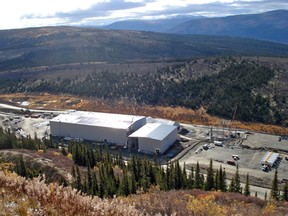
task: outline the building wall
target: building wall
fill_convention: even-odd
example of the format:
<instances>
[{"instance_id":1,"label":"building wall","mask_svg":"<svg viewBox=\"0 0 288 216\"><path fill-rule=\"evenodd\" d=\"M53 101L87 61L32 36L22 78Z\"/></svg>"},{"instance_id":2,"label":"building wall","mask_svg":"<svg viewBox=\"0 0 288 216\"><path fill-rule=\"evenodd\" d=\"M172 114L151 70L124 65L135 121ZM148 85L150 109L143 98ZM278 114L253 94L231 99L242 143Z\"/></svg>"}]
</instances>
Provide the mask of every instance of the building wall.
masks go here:
<instances>
[{"instance_id":1,"label":"building wall","mask_svg":"<svg viewBox=\"0 0 288 216\"><path fill-rule=\"evenodd\" d=\"M178 128L175 128L171 133L166 136L164 140L162 140L162 144L161 153L164 153L170 146L174 144L178 137Z\"/></svg>"},{"instance_id":2,"label":"building wall","mask_svg":"<svg viewBox=\"0 0 288 216\"><path fill-rule=\"evenodd\" d=\"M125 145L127 141L127 131L128 130L124 129L101 127L90 125L83 125L70 123L56 122L50 121L50 125L51 135L54 136L77 138L95 141L107 141L108 143L112 143L120 145ZM131 127L132 129L136 130L138 129L146 123L146 119L144 118L135 122Z\"/></svg>"},{"instance_id":3,"label":"building wall","mask_svg":"<svg viewBox=\"0 0 288 216\"><path fill-rule=\"evenodd\" d=\"M134 132L135 131L137 130L146 124L146 118L142 118L142 119L137 120L139 121L135 121L131 128Z\"/></svg>"},{"instance_id":4,"label":"building wall","mask_svg":"<svg viewBox=\"0 0 288 216\"><path fill-rule=\"evenodd\" d=\"M152 153L152 154L156 153L156 150L159 150L161 153L162 144L161 140L156 140L145 137L140 137L139 136L138 141L139 150L145 152Z\"/></svg>"},{"instance_id":5,"label":"building wall","mask_svg":"<svg viewBox=\"0 0 288 216\"><path fill-rule=\"evenodd\" d=\"M145 137L139 137L138 140L139 150L141 151L153 153L156 153L156 150L159 150L162 155L177 139L177 128L175 128L172 132L167 135L163 140L157 140Z\"/></svg>"}]
</instances>

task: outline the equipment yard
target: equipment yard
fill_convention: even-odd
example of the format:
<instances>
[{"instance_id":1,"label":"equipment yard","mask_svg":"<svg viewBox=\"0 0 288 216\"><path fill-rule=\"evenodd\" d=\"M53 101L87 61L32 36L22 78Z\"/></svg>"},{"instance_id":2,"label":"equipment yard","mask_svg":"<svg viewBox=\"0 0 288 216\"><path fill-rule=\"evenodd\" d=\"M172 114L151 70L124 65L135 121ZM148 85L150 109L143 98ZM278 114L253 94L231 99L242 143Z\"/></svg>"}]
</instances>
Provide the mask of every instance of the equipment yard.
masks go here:
<instances>
[{"instance_id":1,"label":"equipment yard","mask_svg":"<svg viewBox=\"0 0 288 216\"><path fill-rule=\"evenodd\" d=\"M277 167L278 173L278 177L279 183L283 183L288 180L288 162L285 158L288 154L288 140L286 139L279 140L279 136L253 132L241 131L237 131L238 135L234 138L228 138L224 139L221 135L225 134L229 130L216 128L212 129L212 136L216 139L222 139L222 141L209 141L211 128L203 126L194 126L185 124L184 127L190 131L187 135L191 140L202 140L196 145L180 159L180 163L184 164L188 167L194 166L195 169L197 160L202 168L208 167L210 159L212 158L214 170L218 169L222 165L226 172L228 179L232 177L236 170L236 165L238 165L240 175L243 182L247 173L249 173L251 184L259 187L270 188L272 180L274 176L274 171ZM263 170L262 168L261 161L268 151L279 153L279 157L276 161L275 165L268 170ZM218 144L221 143L222 147Z\"/></svg>"}]
</instances>

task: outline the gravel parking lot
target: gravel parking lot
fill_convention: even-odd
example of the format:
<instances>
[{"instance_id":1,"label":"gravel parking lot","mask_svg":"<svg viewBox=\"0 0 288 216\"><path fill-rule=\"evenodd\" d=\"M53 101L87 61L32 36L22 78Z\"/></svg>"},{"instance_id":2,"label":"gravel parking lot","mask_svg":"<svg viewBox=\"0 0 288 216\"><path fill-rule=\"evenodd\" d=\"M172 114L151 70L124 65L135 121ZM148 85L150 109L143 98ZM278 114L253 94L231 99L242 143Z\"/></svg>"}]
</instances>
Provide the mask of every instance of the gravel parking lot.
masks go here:
<instances>
[{"instance_id":1,"label":"gravel parking lot","mask_svg":"<svg viewBox=\"0 0 288 216\"><path fill-rule=\"evenodd\" d=\"M230 143L243 143L240 145L232 145L228 142L221 147L216 146L207 140L209 136L209 127L183 125L194 133L187 133L194 139L203 139L200 143L189 151L187 154L180 159L180 163L186 165L187 167L192 166L196 166L197 160L202 168L208 167L210 159L212 159L214 169L218 169L221 165L226 171L228 179L232 177L236 170L236 166L226 164L228 160L234 161L231 155L238 155L240 159L236 163L239 167L239 172L241 176L241 181L245 183L246 175L249 172L250 180L250 184L265 188L261 190L256 187L253 188L264 196L265 191L270 187L274 176L275 168L268 172L262 171L261 160L269 149L275 151L279 151L281 159L279 160L278 173L278 178L280 185L280 189L282 186L281 181L284 179L288 179L288 161L283 158L288 154L288 140L282 140L279 143L279 136L277 136L259 133L246 133L247 136L239 141L234 141ZM219 136L222 132L223 135L223 129L217 128L219 129L213 129L215 136ZM208 143L210 147L208 150L204 150L202 146ZM199 149L203 149L200 152Z\"/></svg>"}]
</instances>

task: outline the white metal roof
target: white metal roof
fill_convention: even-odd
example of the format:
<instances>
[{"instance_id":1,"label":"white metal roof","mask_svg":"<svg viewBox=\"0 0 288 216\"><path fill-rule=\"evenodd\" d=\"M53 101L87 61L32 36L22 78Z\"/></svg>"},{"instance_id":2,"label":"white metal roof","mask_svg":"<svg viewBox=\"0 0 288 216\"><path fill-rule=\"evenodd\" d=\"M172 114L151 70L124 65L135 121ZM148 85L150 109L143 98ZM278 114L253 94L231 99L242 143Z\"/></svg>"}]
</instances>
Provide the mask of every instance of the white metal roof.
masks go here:
<instances>
[{"instance_id":1,"label":"white metal roof","mask_svg":"<svg viewBox=\"0 0 288 216\"><path fill-rule=\"evenodd\" d=\"M271 165L271 166L276 162L280 155L279 153L271 152L266 152L266 153L262 159L261 162L261 164L263 164L267 163Z\"/></svg>"},{"instance_id":2,"label":"white metal roof","mask_svg":"<svg viewBox=\"0 0 288 216\"><path fill-rule=\"evenodd\" d=\"M177 129L177 126L170 125L158 123L148 123L130 135L128 136L131 137L142 137L149 138L157 140L162 140L174 130Z\"/></svg>"},{"instance_id":3,"label":"white metal roof","mask_svg":"<svg viewBox=\"0 0 288 216\"><path fill-rule=\"evenodd\" d=\"M149 117L146 118L147 123L160 123L164 124L171 125L179 126L179 123L171 120L158 118L153 118L149 116Z\"/></svg>"},{"instance_id":4,"label":"white metal roof","mask_svg":"<svg viewBox=\"0 0 288 216\"><path fill-rule=\"evenodd\" d=\"M143 116L127 115L121 114L105 113L97 112L93 112L78 111L66 114L61 114L58 116L50 120L50 121L55 122L67 123L83 125L91 125L96 126L113 128L122 129L126 129L130 127L133 123L141 119L146 118Z\"/></svg>"}]
</instances>

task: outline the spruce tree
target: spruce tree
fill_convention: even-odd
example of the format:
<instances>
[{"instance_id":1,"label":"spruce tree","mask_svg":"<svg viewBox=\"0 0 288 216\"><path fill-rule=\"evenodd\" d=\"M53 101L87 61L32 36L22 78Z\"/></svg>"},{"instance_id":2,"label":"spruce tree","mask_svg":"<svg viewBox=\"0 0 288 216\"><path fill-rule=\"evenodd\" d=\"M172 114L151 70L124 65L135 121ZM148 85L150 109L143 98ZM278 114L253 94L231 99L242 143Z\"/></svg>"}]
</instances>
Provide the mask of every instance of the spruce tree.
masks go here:
<instances>
[{"instance_id":1,"label":"spruce tree","mask_svg":"<svg viewBox=\"0 0 288 216\"><path fill-rule=\"evenodd\" d=\"M229 188L228 192L229 191L230 192L234 192L235 190L235 183L234 176L231 180Z\"/></svg>"},{"instance_id":2,"label":"spruce tree","mask_svg":"<svg viewBox=\"0 0 288 216\"><path fill-rule=\"evenodd\" d=\"M76 181L76 186L77 190L81 190L82 189L81 176L80 171L78 166L76 166L76 176L77 174Z\"/></svg>"},{"instance_id":3,"label":"spruce tree","mask_svg":"<svg viewBox=\"0 0 288 216\"><path fill-rule=\"evenodd\" d=\"M182 173L179 162L177 161L175 165L175 168L174 175L173 179L175 179L175 189L177 189L177 190L181 188L182 188L183 184L183 178Z\"/></svg>"},{"instance_id":4,"label":"spruce tree","mask_svg":"<svg viewBox=\"0 0 288 216\"><path fill-rule=\"evenodd\" d=\"M215 185L215 189L218 190L220 189L219 175L219 171L217 168L215 176L215 180L214 185Z\"/></svg>"},{"instance_id":5,"label":"spruce tree","mask_svg":"<svg viewBox=\"0 0 288 216\"><path fill-rule=\"evenodd\" d=\"M250 192L249 177L249 173L247 173L245 186L244 195L246 196L250 196Z\"/></svg>"},{"instance_id":6,"label":"spruce tree","mask_svg":"<svg viewBox=\"0 0 288 216\"><path fill-rule=\"evenodd\" d=\"M286 180L286 182L283 189L282 198L283 201L288 201L288 183Z\"/></svg>"},{"instance_id":7,"label":"spruce tree","mask_svg":"<svg viewBox=\"0 0 288 216\"><path fill-rule=\"evenodd\" d=\"M265 191L264 199L267 200L267 191Z\"/></svg>"},{"instance_id":8,"label":"spruce tree","mask_svg":"<svg viewBox=\"0 0 288 216\"><path fill-rule=\"evenodd\" d=\"M270 199L277 200L278 202L279 198L280 192L279 193L278 184L278 173L277 168L275 171L274 178L272 182L272 186L270 194Z\"/></svg>"},{"instance_id":9,"label":"spruce tree","mask_svg":"<svg viewBox=\"0 0 288 216\"><path fill-rule=\"evenodd\" d=\"M27 178L28 177L28 173L24 160L22 154L18 159L16 165L16 172L17 174Z\"/></svg>"},{"instance_id":10,"label":"spruce tree","mask_svg":"<svg viewBox=\"0 0 288 216\"><path fill-rule=\"evenodd\" d=\"M205 190L209 191L213 189L214 189L214 177L213 166L212 159L210 159L210 163L209 167L207 171L207 175L205 185Z\"/></svg>"},{"instance_id":11,"label":"spruce tree","mask_svg":"<svg viewBox=\"0 0 288 216\"><path fill-rule=\"evenodd\" d=\"M184 162L184 167L183 168L181 177L182 179L182 188L188 188L188 181L187 177L186 166Z\"/></svg>"},{"instance_id":12,"label":"spruce tree","mask_svg":"<svg viewBox=\"0 0 288 216\"><path fill-rule=\"evenodd\" d=\"M91 169L89 165L87 167L87 181L88 191L92 192L90 191L92 188L92 178Z\"/></svg>"},{"instance_id":13,"label":"spruce tree","mask_svg":"<svg viewBox=\"0 0 288 216\"><path fill-rule=\"evenodd\" d=\"M257 190L254 195L256 197L258 197Z\"/></svg>"},{"instance_id":14,"label":"spruce tree","mask_svg":"<svg viewBox=\"0 0 288 216\"><path fill-rule=\"evenodd\" d=\"M71 173L74 179L76 179L76 175L75 164L74 166L73 164Z\"/></svg>"},{"instance_id":15,"label":"spruce tree","mask_svg":"<svg viewBox=\"0 0 288 216\"><path fill-rule=\"evenodd\" d=\"M194 188L197 189L201 189L201 179L200 168L198 160L197 163L195 173Z\"/></svg>"},{"instance_id":16,"label":"spruce tree","mask_svg":"<svg viewBox=\"0 0 288 216\"><path fill-rule=\"evenodd\" d=\"M125 170L123 173L123 177L121 181L120 182L120 186L118 192L118 194L124 196L128 196L130 193L129 189L129 185L127 173Z\"/></svg>"},{"instance_id":17,"label":"spruce tree","mask_svg":"<svg viewBox=\"0 0 288 216\"><path fill-rule=\"evenodd\" d=\"M226 174L225 168L224 169L222 174L222 178L220 182L221 185L220 188L222 192L226 192L227 190ZM221 168L222 170L222 165Z\"/></svg>"},{"instance_id":18,"label":"spruce tree","mask_svg":"<svg viewBox=\"0 0 288 216\"><path fill-rule=\"evenodd\" d=\"M129 186L130 194L136 194L137 188L134 174L132 173L130 178L129 181Z\"/></svg>"},{"instance_id":19,"label":"spruce tree","mask_svg":"<svg viewBox=\"0 0 288 216\"><path fill-rule=\"evenodd\" d=\"M188 181L187 185L189 189L192 189L194 186L194 169L192 165L191 168L190 174L188 178Z\"/></svg>"},{"instance_id":20,"label":"spruce tree","mask_svg":"<svg viewBox=\"0 0 288 216\"><path fill-rule=\"evenodd\" d=\"M235 175L234 177L235 185L234 192L239 193L241 193L241 189L242 191L240 181L239 168L237 164L236 169Z\"/></svg>"},{"instance_id":21,"label":"spruce tree","mask_svg":"<svg viewBox=\"0 0 288 216\"><path fill-rule=\"evenodd\" d=\"M92 185L92 196L99 196L99 192L98 185L97 177L95 171L93 172Z\"/></svg>"}]
</instances>

